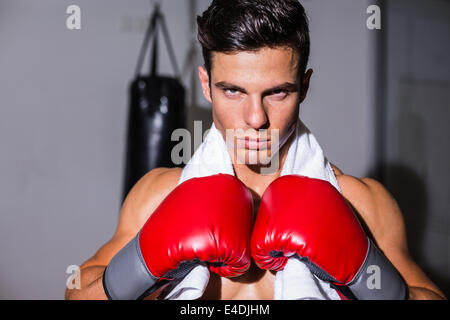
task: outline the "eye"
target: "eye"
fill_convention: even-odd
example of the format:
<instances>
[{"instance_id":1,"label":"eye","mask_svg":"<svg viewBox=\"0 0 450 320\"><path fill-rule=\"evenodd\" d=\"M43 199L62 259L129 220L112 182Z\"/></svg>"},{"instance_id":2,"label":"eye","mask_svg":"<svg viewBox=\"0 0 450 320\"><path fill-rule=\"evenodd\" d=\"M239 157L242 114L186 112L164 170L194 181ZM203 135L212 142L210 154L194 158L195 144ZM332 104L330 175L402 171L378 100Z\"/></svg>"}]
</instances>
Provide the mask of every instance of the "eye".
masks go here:
<instances>
[{"instance_id":1,"label":"eye","mask_svg":"<svg viewBox=\"0 0 450 320\"><path fill-rule=\"evenodd\" d=\"M228 89L224 89L224 91L225 95L231 97L235 97L239 95L239 91L236 89L230 88Z\"/></svg>"},{"instance_id":2,"label":"eye","mask_svg":"<svg viewBox=\"0 0 450 320\"><path fill-rule=\"evenodd\" d=\"M289 92L285 90L278 90L274 91L269 95L277 99L284 99L287 95L288 97Z\"/></svg>"}]
</instances>

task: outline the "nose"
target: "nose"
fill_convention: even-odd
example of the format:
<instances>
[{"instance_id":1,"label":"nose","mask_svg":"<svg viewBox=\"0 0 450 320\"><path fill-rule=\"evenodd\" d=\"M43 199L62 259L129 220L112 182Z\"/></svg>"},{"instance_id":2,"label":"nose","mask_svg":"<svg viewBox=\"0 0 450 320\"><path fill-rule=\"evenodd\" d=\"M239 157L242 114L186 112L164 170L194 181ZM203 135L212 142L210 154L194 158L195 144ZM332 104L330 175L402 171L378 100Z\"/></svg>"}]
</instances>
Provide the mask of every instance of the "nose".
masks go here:
<instances>
[{"instance_id":1,"label":"nose","mask_svg":"<svg viewBox=\"0 0 450 320\"><path fill-rule=\"evenodd\" d=\"M265 109L261 98L257 97L251 97L245 107L245 120L247 124L256 130L264 128L267 123L267 117Z\"/></svg>"}]
</instances>

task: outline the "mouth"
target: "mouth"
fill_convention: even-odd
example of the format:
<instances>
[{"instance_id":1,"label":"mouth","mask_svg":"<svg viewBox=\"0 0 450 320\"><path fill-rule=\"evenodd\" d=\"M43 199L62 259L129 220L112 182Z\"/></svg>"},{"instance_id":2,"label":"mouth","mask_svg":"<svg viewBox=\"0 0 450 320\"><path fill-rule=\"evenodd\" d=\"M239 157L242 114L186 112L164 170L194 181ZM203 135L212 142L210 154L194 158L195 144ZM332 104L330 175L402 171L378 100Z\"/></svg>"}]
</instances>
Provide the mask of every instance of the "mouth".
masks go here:
<instances>
[{"instance_id":1,"label":"mouth","mask_svg":"<svg viewBox=\"0 0 450 320\"><path fill-rule=\"evenodd\" d=\"M245 149L252 150L264 150L269 148L270 143L270 139L262 139L256 138L258 139L252 139L247 137L243 139L239 139L242 144L244 145Z\"/></svg>"}]
</instances>

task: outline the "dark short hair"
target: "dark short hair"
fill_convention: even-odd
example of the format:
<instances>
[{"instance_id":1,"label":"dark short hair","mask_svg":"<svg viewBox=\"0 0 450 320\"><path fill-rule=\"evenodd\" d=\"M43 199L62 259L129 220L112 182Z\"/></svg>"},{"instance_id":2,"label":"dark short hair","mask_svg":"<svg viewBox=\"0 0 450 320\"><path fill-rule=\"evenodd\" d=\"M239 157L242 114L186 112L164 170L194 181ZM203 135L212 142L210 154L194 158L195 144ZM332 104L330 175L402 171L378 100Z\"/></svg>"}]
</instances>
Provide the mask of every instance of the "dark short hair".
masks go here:
<instances>
[{"instance_id":1,"label":"dark short hair","mask_svg":"<svg viewBox=\"0 0 450 320\"><path fill-rule=\"evenodd\" d=\"M296 0L213 0L209 7L201 16L197 16L198 32L198 39L201 44L205 67L209 75L211 74L211 64L212 52L230 53L237 51L254 51L266 47L274 48L287 46L299 52L299 78L305 73L310 53L310 44L308 20L303 6Z\"/></svg>"}]
</instances>

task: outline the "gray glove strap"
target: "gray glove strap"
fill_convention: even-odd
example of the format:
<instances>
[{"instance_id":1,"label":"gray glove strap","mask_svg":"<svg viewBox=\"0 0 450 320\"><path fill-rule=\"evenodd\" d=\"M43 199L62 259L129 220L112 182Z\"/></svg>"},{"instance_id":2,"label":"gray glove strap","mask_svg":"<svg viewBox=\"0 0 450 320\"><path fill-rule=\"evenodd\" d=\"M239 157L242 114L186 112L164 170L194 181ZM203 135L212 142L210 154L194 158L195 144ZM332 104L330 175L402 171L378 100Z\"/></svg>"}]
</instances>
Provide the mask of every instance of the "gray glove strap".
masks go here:
<instances>
[{"instance_id":1,"label":"gray glove strap","mask_svg":"<svg viewBox=\"0 0 450 320\"><path fill-rule=\"evenodd\" d=\"M155 285L158 279L151 274L146 265L141 253L139 245L139 234L114 256L105 270L103 277L103 286L107 297L111 300L136 300L146 293L148 289Z\"/></svg>"},{"instance_id":2,"label":"gray glove strap","mask_svg":"<svg viewBox=\"0 0 450 320\"><path fill-rule=\"evenodd\" d=\"M362 266L351 282L347 285L356 298L360 300L402 300L406 299L406 285L396 269L390 262L369 239L369 247L367 255Z\"/></svg>"}]
</instances>

